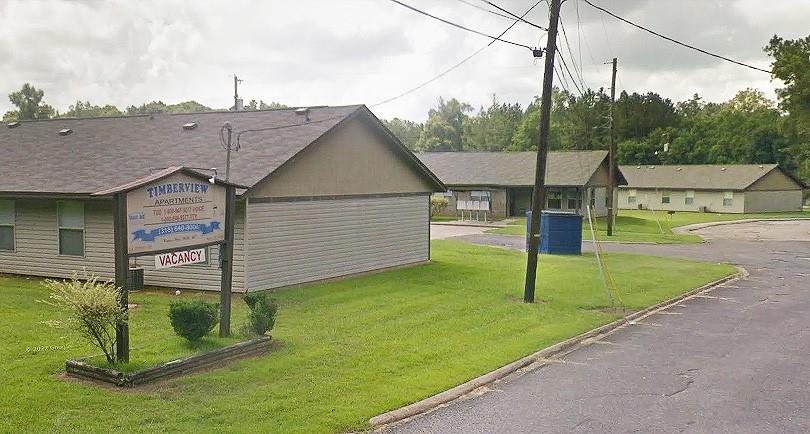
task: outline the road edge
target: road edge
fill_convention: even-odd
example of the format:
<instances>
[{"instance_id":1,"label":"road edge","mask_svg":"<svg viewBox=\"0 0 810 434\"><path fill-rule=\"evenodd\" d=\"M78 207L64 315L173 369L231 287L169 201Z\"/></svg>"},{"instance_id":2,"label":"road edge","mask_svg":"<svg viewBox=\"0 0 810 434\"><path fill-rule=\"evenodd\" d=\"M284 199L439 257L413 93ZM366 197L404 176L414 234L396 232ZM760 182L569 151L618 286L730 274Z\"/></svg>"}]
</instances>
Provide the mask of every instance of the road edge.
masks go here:
<instances>
[{"instance_id":1,"label":"road edge","mask_svg":"<svg viewBox=\"0 0 810 434\"><path fill-rule=\"evenodd\" d=\"M724 221L697 223L672 228L672 232L675 233L686 234L693 231L715 226L740 224L756 222L783 221L799 221L810 220L808 217L785 217L781 218L770 218L748 219L744 219Z\"/></svg>"},{"instance_id":2,"label":"road edge","mask_svg":"<svg viewBox=\"0 0 810 434\"><path fill-rule=\"evenodd\" d=\"M444 405L461 398L479 388L502 379L524 368L531 367L527 371L541 367L547 364L544 360L552 356L563 356L584 346L590 345L590 341L609 335L639 320L691 298L711 291L721 285L748 277L748 272L744 268L737 266L737 272L688 291L682 294L636 312L615 321L586 332L545 348L485 374L432 396L400 408L383 413L368 420L372 429L376 430L382 427L430 412Z\"/></svg>"}]
</instances>

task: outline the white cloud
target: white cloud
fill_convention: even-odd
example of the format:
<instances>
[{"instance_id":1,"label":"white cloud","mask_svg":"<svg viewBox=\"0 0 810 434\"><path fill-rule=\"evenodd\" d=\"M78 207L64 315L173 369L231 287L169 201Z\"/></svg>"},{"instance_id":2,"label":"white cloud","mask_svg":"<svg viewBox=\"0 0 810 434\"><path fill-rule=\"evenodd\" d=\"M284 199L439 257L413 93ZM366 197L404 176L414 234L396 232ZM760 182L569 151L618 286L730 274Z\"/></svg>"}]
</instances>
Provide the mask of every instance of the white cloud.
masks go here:
<instances>
[{"instance_id":1,"label":"white cloud","mask_svg":"<svg viewBox=\"0 0 810 434\"><path fill-rule=\"evenodd\" d=\"M239 93L245 98L299 105L365 103L369 105L396 95L434 76L487 43L487 39L442 24L384 0L235 1L176 0L118 1L7 1L0 3L0 53L5 68L0 76L0 93L9 94L27 81L46 91L46 101L62 110L78 99L123 107L152 100L171 102L193 99L213 107L228 107L232 100L232 73L245 80ZM744 87L758 87L772 94L774 86L767 75L728 64L653 37L590 8L579 0L564 3L563 19L570 44L587 84L595 88L609 84L609 68L601 63L616 55L620 61L619 84L630 91L655 91L677 101L698 92L708 100L725 100ZM592 0L628 18L695 45L764 67L770 62L761 49L775 32L790 38L806 35L810 3L802 0L780 0L764 9L755 0ZM525 105L539 92L541 64L536 64L527 50L497 43L455 71L415 93L375 109L381 117L399 116L421 121L439 96L460 98L476 107L488 104L494 92L500 101L517 101ZM409 0L410 4L494 35L500 33L510 22L456 1ZM539 45L538 30L519 24L504 37L528 45ZM547 7L543 3L526 18L544 25L547 21ZM502 6L517 13L528 6L526 1L499 1ZM1 99L0 113L12 108L6 98Z\"/></svg>"}]
</instances>

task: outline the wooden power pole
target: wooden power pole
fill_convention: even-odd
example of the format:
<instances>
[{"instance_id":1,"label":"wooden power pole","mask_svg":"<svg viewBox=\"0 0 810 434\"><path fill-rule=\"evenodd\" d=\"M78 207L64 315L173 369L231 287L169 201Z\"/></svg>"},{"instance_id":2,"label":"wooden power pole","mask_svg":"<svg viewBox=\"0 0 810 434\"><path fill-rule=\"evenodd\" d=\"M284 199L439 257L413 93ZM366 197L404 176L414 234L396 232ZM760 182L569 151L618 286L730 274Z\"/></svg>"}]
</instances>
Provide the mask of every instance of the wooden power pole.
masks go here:
<instances>
[{"instance_id":1,"label":"wooden power pole","mask_svg":"<svg viewBox=\"0 0 810 434\"><path fill-rule=\"evenodd\" d=\"M547 45L545 52L545 60L540 112L540 134L537 152L535 180L533 191L528 253L525 285L524 292L524 303L534 303L539 244L539 229L541 218L541 213L545 205L545 182L550 122L553 76L559 16L561 7L561 0L551 0Z\"/></svg>"},{"instance_id":2,"label":"wooden power pole","mask_svg":"<svg viewBox=\"0 0 810 434\"><path fill-rule=\"evenodd\" d=\"M609 117L610 126L609 127L609 175L607 191L608 203L607 235L612 237L615 218L615 212L616 204L614 203L616 184L615 174L616 170L616 156L617 150L615 136L615 93L617 69L617 58L612 58L611 98Z\"/></svg>"}]
</instances>

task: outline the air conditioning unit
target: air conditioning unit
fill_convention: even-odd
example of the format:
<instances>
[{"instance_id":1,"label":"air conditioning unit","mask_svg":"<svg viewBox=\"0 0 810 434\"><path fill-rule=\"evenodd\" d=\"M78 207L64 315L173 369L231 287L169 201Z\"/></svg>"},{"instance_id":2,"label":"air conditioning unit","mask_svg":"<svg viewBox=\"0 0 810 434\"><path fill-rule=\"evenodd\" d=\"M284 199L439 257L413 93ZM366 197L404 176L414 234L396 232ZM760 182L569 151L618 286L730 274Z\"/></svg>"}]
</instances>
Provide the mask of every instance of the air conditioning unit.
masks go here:
<instances>
[{"instance_id":1,"label":"air conditioning unit","mask_svg":"<svg viewBox=\"0 0 810 434\"><path fill-rule=\"evenodd\" d=\"M638 209L639 210L644 210L645 208L644 204L639 204L637 205Z\"/></svg>"},{"instance_id":2,"label":"air conditioning unit","mask_svg":"<svg viewBox=\"0 0 810 434\"><path fill-rule=\"evenodd\" d=\"M700 206L699 208L699 212L704 213L708 212L708 207L706 206Z\"/></svg>"}]
</instances>

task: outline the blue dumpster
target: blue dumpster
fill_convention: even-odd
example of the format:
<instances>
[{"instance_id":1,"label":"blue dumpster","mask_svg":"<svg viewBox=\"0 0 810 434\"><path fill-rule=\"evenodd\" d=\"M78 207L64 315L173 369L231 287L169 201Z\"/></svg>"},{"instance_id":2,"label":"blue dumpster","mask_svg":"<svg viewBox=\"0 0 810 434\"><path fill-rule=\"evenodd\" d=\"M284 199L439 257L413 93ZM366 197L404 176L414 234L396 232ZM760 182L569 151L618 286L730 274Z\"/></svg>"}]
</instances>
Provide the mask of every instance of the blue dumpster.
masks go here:
<instances>
[{"instance_id":1,"label":"blue dumpster","mask_svg":"<svg viewBox=\"0 0 810 434\"><path fill-rule=\"evenodd\" d=\"M575 213L558 211L550 211L544 210L541 215L540 230L540 243L539 252L551 254L581 254L582 234L582 216ZM528 252L529 241L529 237L531 226L531 210L527 214L527 224L526 249Z\"/></svg>"}]
</instances>

